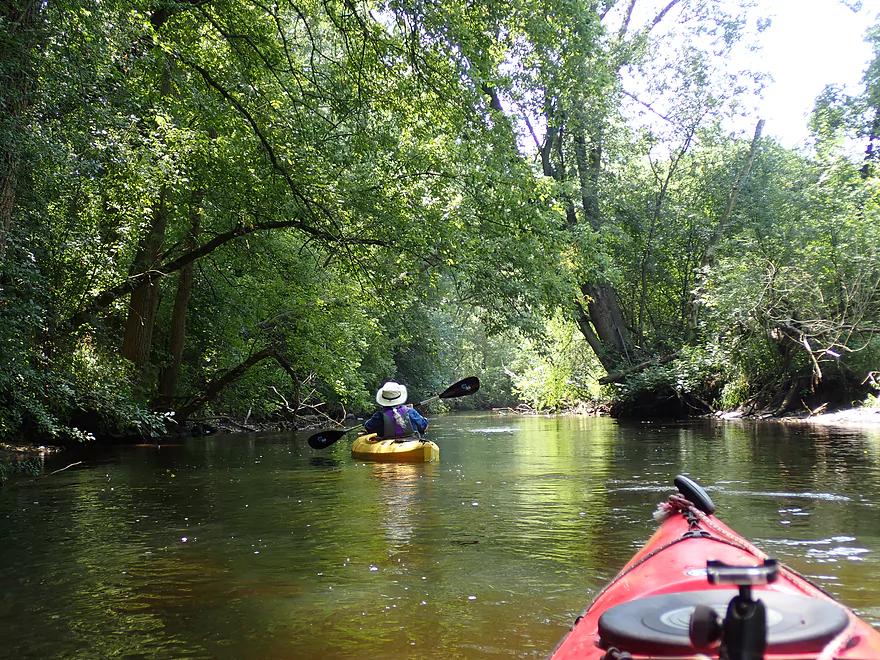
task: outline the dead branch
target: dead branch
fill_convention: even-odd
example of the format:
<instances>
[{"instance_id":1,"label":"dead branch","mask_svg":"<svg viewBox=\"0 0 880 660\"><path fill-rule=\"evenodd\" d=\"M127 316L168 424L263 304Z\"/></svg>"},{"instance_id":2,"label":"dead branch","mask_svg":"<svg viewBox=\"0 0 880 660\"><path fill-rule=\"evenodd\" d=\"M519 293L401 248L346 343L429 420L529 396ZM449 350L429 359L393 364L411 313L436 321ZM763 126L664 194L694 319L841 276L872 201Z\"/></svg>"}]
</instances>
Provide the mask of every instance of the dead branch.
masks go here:
<instances>
[{"instance_id":1,"label":"dead branch","mask_svg":"<svg viewBox=\"0 0 880 660\"><path fill-rule=\"evenodd\" d=\"M82 461L80 461L70 464L63 468L54 471L45 476L48 477L66 470L77 465L81 465Z\"/></svg>"}]
</instances>

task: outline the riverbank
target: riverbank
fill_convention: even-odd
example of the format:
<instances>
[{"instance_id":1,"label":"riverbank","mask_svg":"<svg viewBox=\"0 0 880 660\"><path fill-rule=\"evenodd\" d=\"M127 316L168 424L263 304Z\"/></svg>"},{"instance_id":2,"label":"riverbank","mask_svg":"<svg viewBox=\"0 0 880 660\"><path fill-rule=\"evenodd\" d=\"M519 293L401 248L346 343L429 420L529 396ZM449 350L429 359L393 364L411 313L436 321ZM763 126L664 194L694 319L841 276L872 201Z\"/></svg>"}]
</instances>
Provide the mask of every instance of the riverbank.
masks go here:
<instances>
[{"instance_id":1,"label":"riverbank","mask_svg":"<svg viewBox=\"0 0 880 660\"><path fill-rule=\"evenodd\" d=\"M790 424L802 424L820 426L838 426L856 428L862 427L871 428L880 428L880 407L858 407L829 412L822 412L814 414L785 416L780 417L755 415L744 415L738 411L715 414L720 419L728 420L741 419L752 419Z\"/></svg>"},{"instance_id":2,"label":"riverbank","mask_svg":"<svg viewBox=\"0 0 880 660\"><path fill-rule=\"evenodd\" d=\"M802 418L793 418L785 420L796 423L800 423L824 426L843 426L858 427L863 426L880 428L880 408L853 408L829 413L823 413Z\"/></svg>"},{"instance_id":3,"label":"riverbank","mask_svg":"<svg viewBox=\"0 0 880 660\"><path fill-rule=\"evenodd\" d=\"M880 428L880 407L856 407L832 412L780 417L769 415L744 414L740 411L717 412L714 417L721 420L751 420L775 423L846 427L855 428ZM271 424L249 427L234 423L225 423L221 421L214 426L200 428L201 434L209 435L213 433L245 433L295 431L302 431L322 428L321 424L311 423L293 428ZM516 408L492 409L496 415L524 415L553 414L572 415L609 416L608 408L600 406L582 406L559 413L540 411L522 405ZM52 452L63 451L63 447L32 444L23 442L15 444L7 443L0 443L0 460L16 457L45 455Z\"/></svg>"}]
</instances>

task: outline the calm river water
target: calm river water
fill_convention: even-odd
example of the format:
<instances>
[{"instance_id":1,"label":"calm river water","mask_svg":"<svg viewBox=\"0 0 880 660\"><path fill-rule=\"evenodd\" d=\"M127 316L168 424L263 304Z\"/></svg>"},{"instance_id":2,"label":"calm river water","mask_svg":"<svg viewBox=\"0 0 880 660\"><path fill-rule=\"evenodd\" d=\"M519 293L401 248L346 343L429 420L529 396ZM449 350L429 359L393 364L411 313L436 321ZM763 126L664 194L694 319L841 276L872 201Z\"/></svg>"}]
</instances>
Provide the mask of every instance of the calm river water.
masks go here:
<instances>
[{"instance_id":1,"label":"calm river water","mask_svg":"<svg viewBox=\"0 0 880 660\"><path fill-rule=\"evenodd\" d=\"M673 491L672 477L683 472L700 481L716 502L719 517L768 552L802 572L880 628L880 431L855 431L728 423L630 424L585 417L503 417L475 414L434 417L429 435L441 446L440 463L413 465L366 464L350 458L350 435L321 453L308 448L305 434L217 436L189 440L178 446L120 448L81 456L67 453L47 461L44 475L82 459L82 464L36 480L17 479L0 490L0 658L274 658L417 658L422 659L545 658L585 606L656 528L651 513Z\"/></svg>"}]
</instances>

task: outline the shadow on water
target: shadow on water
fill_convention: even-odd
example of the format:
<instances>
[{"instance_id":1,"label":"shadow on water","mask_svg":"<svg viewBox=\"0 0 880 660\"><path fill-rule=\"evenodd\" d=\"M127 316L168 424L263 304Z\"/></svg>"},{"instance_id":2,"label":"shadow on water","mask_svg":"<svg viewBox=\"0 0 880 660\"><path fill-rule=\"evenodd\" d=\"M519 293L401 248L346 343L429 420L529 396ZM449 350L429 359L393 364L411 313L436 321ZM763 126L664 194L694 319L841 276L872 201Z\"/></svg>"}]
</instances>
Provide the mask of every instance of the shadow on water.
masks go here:
<instances>
[{"instance_id":1,"label":"shadow on water","mask_svg":"<svg viewBox=\"0 0 880 660\"><path fill-rule=\"evenodd\" d=\"M673 476L688 473L707 487L723 521L852 606L872 624L880 620L880 436L856 431L806 429L744 423L628 424L588 417L498 418L485 413L433 417L430 436L441 448L440 462L429 464L364 463L352 460L347 439L319 452L308 447L302 434L194 437L176 446L116 448L50 457L44 474L82 459L82 464L18 487L0 489L0 536L2 543L0 615L5 639L0 656L25 659L53 657L228 658L522 658L545 657L584 607L654 530L653 510L672 490Z\"/></svg>"},{"instance_id":2,"label":"shadow on water","mask_svg":"<svg viewBox=\"0 0 880 660\"><path fill-rule=\"evenodd\" d=\"M344 463L339 459L331 456L319 455L315 456L310 456L308 460L310 466L318 468L333 469L339 469Z\"/></svg>"}]
</instances>

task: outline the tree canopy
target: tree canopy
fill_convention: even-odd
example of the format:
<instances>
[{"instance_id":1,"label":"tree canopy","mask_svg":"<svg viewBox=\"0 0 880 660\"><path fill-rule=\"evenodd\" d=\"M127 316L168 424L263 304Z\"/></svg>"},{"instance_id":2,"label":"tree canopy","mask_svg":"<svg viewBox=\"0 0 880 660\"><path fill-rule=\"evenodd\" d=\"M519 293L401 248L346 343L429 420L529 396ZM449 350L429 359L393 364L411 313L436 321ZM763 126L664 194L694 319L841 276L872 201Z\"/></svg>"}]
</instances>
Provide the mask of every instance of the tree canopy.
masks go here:
<instances>
[{"instance_id":1,"label":"tree canopy","mask_svg":"<svg viewBox=\"0 0 880 660\"><path fill-rule=\"evenodd\" d=\"M280 2L166 0L146 8L123 0L11 1L2 15L0 154L0 351L7 368L0 377L0 437L80 439L96 434L158 433L208 415L299 424L369 409L372 391L391 376L406 381L417 398L475 371L488 377L479 405L507 405L519 398L545 407L606 398L635 405L648 392L700 409L795 399L834 380L855 392L877 368L877 61L865 73L865 93L853 98L831 87L816 101L811 152L788 151L762 135L736 136L724 124L761 85L761 75L725 69L728 50L764 23L744 5L729 15L707 0L476 3L439 2Z\"/></svg>"}]
</instances>

